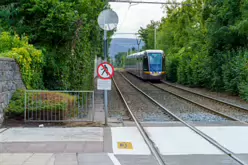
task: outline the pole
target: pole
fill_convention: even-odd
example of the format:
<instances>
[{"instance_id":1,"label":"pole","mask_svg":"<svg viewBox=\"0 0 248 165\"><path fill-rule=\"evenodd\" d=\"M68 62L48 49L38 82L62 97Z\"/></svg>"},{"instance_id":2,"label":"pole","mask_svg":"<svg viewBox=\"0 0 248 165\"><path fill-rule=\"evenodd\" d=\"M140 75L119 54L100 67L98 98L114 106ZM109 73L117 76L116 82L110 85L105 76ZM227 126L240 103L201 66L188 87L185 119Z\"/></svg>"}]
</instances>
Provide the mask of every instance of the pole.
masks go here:
<instances>
[{"instance_id":1,"label":"pole","mask_svg":"<svg viewBox=\"0 0 248 165\"><path fill-rule=\"evenodd\" d=\"M105 109L104 107L105 113L105 125L108 125L108 101L107 94L107 90L104 90L104 101ZM104 30L104 61L107 62L107 46L108 48L107 43L107 32L108 31Z\"/></svg>"},{"instance_id":2,"label":"pole","mask_svg":"<svg viewBox=\"0 0 248 165\"><path fill-rule=\"evenodd\" d=\"M139 47L141 42L141 40L140 39L136 38L137 43L138 47L138 53L140 49Z\"/></svg>"},{"instance_id":3,"label":"pole","mask_svg":"<svg viewBox=\"0 0 248 165\"><path fill-rule=\"evenodd\" d=\"M155 30L154 28L154 49L156 49L156 26L154 26Z\"/></svg>"}]
</instances>

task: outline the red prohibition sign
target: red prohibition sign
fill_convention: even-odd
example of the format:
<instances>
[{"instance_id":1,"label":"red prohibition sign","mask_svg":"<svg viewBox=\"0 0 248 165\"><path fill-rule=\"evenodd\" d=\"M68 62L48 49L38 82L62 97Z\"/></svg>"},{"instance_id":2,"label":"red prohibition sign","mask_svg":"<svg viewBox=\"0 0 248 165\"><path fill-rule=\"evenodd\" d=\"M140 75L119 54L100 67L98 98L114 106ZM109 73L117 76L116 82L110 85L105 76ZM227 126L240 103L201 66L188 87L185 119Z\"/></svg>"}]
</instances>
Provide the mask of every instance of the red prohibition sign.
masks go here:
<instances>
[{"instance_id":1,"label":"red prohibition sign","mask_svg":"<svg viewBox=\"0 0 248 165\"><path fill-rule=\"evenodd\" d=\"M110 64L106 62L101 63L98 67L97 70L98 77L100 77L100 78L105 80L110 79L114 76L114 67ZM101 66L104 70L109 76L110 77L102 77L102 75L100 73L99 69ZM109 69L107 69L103 66L105 65L103 64L108 65L112 68L112 74L109 74L111 73L107 70Z\"/></svg>"}]
</instances>

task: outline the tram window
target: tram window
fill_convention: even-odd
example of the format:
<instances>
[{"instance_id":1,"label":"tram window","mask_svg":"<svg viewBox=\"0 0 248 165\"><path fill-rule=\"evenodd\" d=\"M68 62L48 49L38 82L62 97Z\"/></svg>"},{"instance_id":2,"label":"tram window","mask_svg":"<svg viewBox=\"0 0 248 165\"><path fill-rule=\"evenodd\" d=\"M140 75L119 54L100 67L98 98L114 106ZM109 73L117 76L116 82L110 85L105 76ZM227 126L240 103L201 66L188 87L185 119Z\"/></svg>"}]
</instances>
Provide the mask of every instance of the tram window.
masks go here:
<instances>
[{"instance_id":1,"label":"tram window","mask_svg":"<svg viewBox=\"0 0 248 165\"><path fill-rule=\"evenodd\" d=\"M157 65L162 63L162 58L161 54L149 54L150 65L151 64L157 64Z\"/></svg>"},{"instance_id":2,"label":"tram window","mask_svg":"<svg viewBox=\"0 0 248 165\"><path fill-rule=\"evenodd\" d=\"M149 63L150 71L155 72L160 72L162 69L162 55L159 53L149 53Z\"/></svg>"},{"instance_id":3,"label":"tram window","mask_svg":"<svg viewBox=\"0 0 248 165\"><path fill-rule=\"evenodd\" d=\"M143 59L143 69L144 71L148 71L149 70L148 65L148 59L149 58L145 57Z\"/></svg>"}]
</instances>

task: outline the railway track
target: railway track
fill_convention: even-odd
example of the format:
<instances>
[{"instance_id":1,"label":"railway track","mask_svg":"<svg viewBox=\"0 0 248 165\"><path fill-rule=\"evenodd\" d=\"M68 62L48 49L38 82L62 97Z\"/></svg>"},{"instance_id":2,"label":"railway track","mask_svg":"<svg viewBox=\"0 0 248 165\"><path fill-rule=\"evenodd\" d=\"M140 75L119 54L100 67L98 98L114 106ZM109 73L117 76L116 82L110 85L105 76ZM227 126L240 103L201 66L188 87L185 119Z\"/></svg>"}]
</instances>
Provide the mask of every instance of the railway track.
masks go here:
<instances>
[{"instance_id":1,"label":"railway track","mask_svg":"<svg viewBox=\"0 0 248 165\"><path fill-rule=\"evenodd\" d=\"M163 88L158 86L158 85L153 84L149 82L149 84L150 84L155 87L171 94L175 96L185 100L189 102L205 109L209 111L217 114L223 117L225 117L231 120L236 121L240 121L238 122L246 124L248 122L242 121L239 119L235 117L233 117L224 113L220 112L218 112L218 111L208 107L195 101L189 99L185 97L178 94L172 92Z\"/></svg>"},{"instance_id":2,"label":"railway track","mask_svg":"<svg viewBox=\"0 0 248 165\"><path fill-rule=\"evenodd\" d=\"M168 83L164 81L162 81L163 83L171 87L179 89L185 91L189 93L191 93L201 97L209 99L213 101L214 101L230 106L235 108L239 108L240 110L247 111L248 113L248 108L244 107L243 106L232 103L222 100L209 96L199 93L188 90L181 87L176 86Z\"/></svg>"},{"instance_id":3,"label":"railway track","mask_svg":"<svg viewBox=\"0 0 248 165\"><path fill-rule=\"evenodd\" d=\"M137 77L130 74L124 73L124 74L129 80L135 84L142 90L149 95L159 102L162 105L169 108L174 113L181 118L186 121L191 121L196 122L200 121L201 122L215 122L224 121L222 122L233 120L231 121L235 121L237 120L233 118L226 115L220 115L220 113L215 112L194 104L189 103L189 102L182 99L173 95L170 93L160 89L144 81L137 78ZM156 91L158 92L153 92Z\"/></svg>"},{"instance_id":4,"label":"railway track","mask_svg":"<svg viewBox=\"0 0 248 165\"><path fill-rule=\"evenodd\" d=\"M126 106L127 109L135 123L138 129L145 141L154 157L155 157L156 160L159 165L166 165L166 164L163 160L160 154L159 153L158 149L154 146L154 144L145 131L145 129L141 126L140 122L139 122L129 106L125 98L124 97L124 96L117 84L114 78L113 77L113 81L123 101Z\"/></svg>"},{"instance_id":5,"label":"railway track","mask_svg":"<svg viewBox=\"0 0 248 165\"><path fill-rule=\"evenodd\" d=\"M248 122L248 109L239 105L234 105L236 104L226 102L212 97L201 94L191 91L187 90L183 88L171 85L166 82L162 81L163 83L164 84L160 84L148 83L155 87L162 90L167 92L173 95L189 102L196 105L204 108L215 113L228 118L232 120L239 121L239 122L247 124Z\"/></svg>"},{"instance_id":6,"label":"railway track","mask_svg":"<svg viewBox=\"0 0 248 165\"><path fill-rule=\"evenodd\" d=\"M174 118L169 114L161 110L161 108L152 102L136 90L135 89L135 88L129 85L122 76L118 75L118 72L117 75L115 77L115 81L118 85L118 88L116 86L117 90L119 87L121 89L122 93L126 100L130 108L133 109L133 112L136 117L139 121L159 121L157 122L166 121L175 121L175 118Z\"/></svg>"},{"instance_id":7,"label":"railway track","mask_svg":"<svg viewBox=\"0 0 248 165\"><path fill-rule=\"evenodd\" d=\"M242 165L246 165L242 160L235 156L235 154L230 151L210 137L195 127L189 124L185 121L176 115L153 98L140 89L131 82L130 80L120 73L119 73L125 80L127 82L137 91L158 106L164 111L168 114L169 114L179 121L187 127L193 131L206 140L219 149L228 156L230 157L237 162ZM159 153L159 152L152 142L149 137L146 133L144 129L136 118L131 109L129 108L128 103L120 90L120 89L114 79L113 79L116 86L125 104L134 120L139 130L145 141L148 145L149 148L151 149L152 153L160 165L165 164L166 164L161 157L161 156Z\"/></svg>"}]
</instances>

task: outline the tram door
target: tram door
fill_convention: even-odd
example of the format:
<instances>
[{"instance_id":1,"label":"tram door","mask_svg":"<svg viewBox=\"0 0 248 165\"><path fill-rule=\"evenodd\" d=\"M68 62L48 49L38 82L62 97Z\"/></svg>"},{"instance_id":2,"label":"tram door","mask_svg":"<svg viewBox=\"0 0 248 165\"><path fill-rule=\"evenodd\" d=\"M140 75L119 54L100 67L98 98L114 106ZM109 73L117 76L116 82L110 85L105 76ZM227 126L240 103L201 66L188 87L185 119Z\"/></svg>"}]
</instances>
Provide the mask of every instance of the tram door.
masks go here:
<instances>
[{"instance_id":1,"label":"tram door","mask_svg":"<svg viewBox=\"0 0 248 165\"><path fill-rule=\"evenodd\" d=\"M136 73L135 74L139 76L139 58L137 56L136 61Z\"/></svg>"},{"instance_id":2,"label":"tram door","mask_svg":"<svg viewBox=\"0 0 248 165\"><path fill-rule=\"evenodd\" d=\"M139 74L143 79L143 65L142 67L143 63L143 59L141 57L139 60Z\"/></svg>"}]
</instances>

